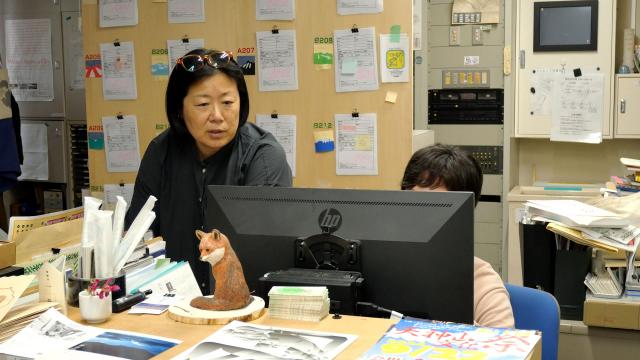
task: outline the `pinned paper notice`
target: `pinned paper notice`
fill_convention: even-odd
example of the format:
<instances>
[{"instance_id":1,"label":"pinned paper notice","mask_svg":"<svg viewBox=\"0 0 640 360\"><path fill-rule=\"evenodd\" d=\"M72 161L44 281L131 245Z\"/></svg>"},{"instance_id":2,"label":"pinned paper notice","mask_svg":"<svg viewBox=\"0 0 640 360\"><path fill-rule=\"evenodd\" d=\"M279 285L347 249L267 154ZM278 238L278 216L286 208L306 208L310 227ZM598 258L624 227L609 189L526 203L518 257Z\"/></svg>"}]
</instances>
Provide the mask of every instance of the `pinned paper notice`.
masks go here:
<instances>
[{"instance_id":1,"label":"pinned paper notice","mask_svg":"<svg viewBox=\"0 0 640 360\"><path fill-rule=\"evenodd\" d=\"M368 151L372 150L372 141L371 136L367 134L368 135L356 135L355 138L355 150L360 151Z\"/></svg>"},{"instance_id":2,"label":"pinned paper notice","mask_svg":"<svg viewBox=\"0 0 640 360\"><path fill-rule=\"evenodd\" d=\"M334 135L332 130L324 130L320 131L315 131L314 134L315 152L328 152L333 151L335 147L334 140Z\"/></svg>"},{"instance_id":3,"label":"pinned paper notice","mask_svg":"<svg viewBox=\"0 0 640 360\"><path fill-rule=\"evenodd\" d=\"M387 91L385 98L385 102L393 103L395 104L398 96L397 92L391 91Z\"/></svg>"}]
</instances>

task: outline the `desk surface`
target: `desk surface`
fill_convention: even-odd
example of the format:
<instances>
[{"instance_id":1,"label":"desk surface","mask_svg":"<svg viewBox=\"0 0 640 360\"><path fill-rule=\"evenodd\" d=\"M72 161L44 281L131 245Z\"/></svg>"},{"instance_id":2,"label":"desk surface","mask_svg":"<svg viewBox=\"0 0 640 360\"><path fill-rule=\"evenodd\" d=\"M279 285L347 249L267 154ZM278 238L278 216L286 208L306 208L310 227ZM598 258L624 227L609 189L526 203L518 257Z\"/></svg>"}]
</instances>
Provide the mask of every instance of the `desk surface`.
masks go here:
<instances>
[{"instance_id":1,"label":"desk surface","mask_svg":"<svg viewBox=\"0 0 640 360\"><path fill-rule=\"evenodd\" d=\"M352 316L344 316L340 319L333 319L331 315L327 317L319 323L268 318L266 314L251 323L270 326L285 327L328 332L354 334L358 335L357 340L340 354L336 359L351 360L356 359L374 345L397 319L390 319L371 318ZM159 355L156 359L168 359L175 356L201 341L222 326L218 325L193 325L185 324L174 321L168 317L166 312L161 315L130 315L126 313L113 314L111 318L104 323L92 326L104 328L137 332L182 340L181 344ZM78 308L69 307L68 317L72 320L82 324L86 324L81 318ZM540 359L540 341L534 348L528 359Z\"/></svg>"}]
</instances>

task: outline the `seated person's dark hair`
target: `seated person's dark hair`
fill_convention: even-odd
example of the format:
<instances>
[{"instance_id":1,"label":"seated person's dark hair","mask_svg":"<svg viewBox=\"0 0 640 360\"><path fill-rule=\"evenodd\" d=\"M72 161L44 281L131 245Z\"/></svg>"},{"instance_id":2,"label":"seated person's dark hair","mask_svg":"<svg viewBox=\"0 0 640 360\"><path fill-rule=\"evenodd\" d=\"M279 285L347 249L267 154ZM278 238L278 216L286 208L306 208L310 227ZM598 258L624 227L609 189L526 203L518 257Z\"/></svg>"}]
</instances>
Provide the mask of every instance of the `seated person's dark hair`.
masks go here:
<instances>
[{"instance_id":1,"label":"seated person's dark hair","mask_svg":"<svg viewBox=\"0 0 640 360\"><path fill-rule=\"evenodd\" d=\"M411 190L416 186L433 189L443 185L450 191L473 191L476 205L478 203L482 187L483 180L481 168L478 163L470 154L455 146L440 144L437 144L417 150L413 155L406 166L401 186L402 190Z\"/></svg>"},{"instance_id":2,"label":"seated person's dark hair","mask_svg":"<svg viewBox=\"0 0 640 360\"><path fill-rule=\"evenodd\" d=\"M184 118L182 117L183 101L192 85L198 82L210 77L219 72L224 73L236 82L240 98L240 111L238 128L241 128L247 120L249 113L249 96L247 87L244 76L240 67L234 59L230 59L228 63L217 68L206 65L197 71L191 72L185 70L182 66L176 65L171 73L167 87L165 99L165 107L167 116L171 131L180 138L190 139L191 137L186 127ZM220 51L200 48L189 51L186 55L202 55L215 53Z\"/></svg>"}]
</instances>

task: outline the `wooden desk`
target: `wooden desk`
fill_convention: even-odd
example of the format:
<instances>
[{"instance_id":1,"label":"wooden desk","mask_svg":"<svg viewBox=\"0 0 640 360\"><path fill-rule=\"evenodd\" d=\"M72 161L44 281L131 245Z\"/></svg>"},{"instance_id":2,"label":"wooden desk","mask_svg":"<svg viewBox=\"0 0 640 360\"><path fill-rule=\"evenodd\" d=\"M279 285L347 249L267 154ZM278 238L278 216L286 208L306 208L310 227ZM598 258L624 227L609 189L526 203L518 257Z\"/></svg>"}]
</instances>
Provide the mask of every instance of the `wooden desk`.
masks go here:
<instances>
[{"instance_id":1,"label":"wooden desk","mask_svg":"<svg viewBox=\"0 0 640 360\"><path fill-rule=\"evenodd\" d=\"M341 319L333 319L331 314L319 323L276 319L269 318L266 314L251 323L272 326L294 328L317 331L352 334L358 335L357 339L336 358L343 360L354 360L371 348L390 327L398 321L394 319L371 318L343 315ZM183 342L156 357L158 359L169 359L188 349L202 340L222 326L216 325L192 325L176 322L169 318L166 312L161 315L129 315L125 313L113 314L109 320L104 323L94 326L104 328L137 332L182 340ZM87 325L81 318L78 308L69 307L68 317L72 320ZM540 360L540 341L534 348L528 359Z\"/></svg>"}]
</instances>

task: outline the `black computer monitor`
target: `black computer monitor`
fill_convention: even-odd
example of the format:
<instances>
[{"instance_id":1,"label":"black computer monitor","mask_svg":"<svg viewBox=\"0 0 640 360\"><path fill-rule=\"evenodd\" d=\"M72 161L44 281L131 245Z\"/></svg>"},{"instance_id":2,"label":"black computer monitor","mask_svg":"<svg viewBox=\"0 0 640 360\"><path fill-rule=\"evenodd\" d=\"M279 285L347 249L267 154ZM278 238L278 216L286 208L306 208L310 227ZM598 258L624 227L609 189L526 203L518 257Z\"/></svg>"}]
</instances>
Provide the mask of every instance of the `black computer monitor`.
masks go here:
<instances>
[{"instance_id":1,"label":"black computer monitor","mask_svg":"<svg viewBox=\"0 0 640 360\"><path fill-rule=\"evenodd\" d=\"M360 241L359 253L364 281L363 300L406 315L439 320L473 323L473 275L474 201L472 192L430 192L373 190L219 186L211 185L208 192L205 226L207 231L215 227L227 235L242 264L246 280L251 291L259 288L259 278L269 272L293 268L295 263L295 240L326 232L348 239Z\"/></svg>"}]
</instances>

